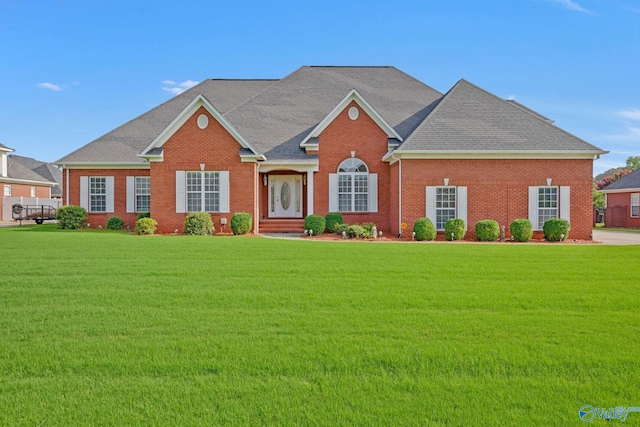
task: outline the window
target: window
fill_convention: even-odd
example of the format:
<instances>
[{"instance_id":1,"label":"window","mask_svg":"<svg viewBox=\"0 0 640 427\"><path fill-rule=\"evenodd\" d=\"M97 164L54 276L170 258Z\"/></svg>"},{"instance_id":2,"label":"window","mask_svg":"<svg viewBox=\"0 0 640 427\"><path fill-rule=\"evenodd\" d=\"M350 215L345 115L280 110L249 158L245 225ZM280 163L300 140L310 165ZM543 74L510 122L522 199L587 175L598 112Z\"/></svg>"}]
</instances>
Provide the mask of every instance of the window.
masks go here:
<instances>
[{"instance_id":1,"label":"window","mask_svg":"<svg viewBox=\"0 0 640 427\"><path fill-rule=\"evenodd\" d=\"M91 212L106 212L106 177L89 177L89 184L90 186L89 191L89 206Z\"/></svg>"},{"instance_id":2,"label":"window","mask_svg":"<svg viewBox=\"0 0 640 427\"><path fill-rule=\"evenodd\" d=\"M558 187L538 187L538 229L542 229L545 222L549 219L558 217Z\"/></svg>"},{"instance_id":3,"label":"window","mask_svg":"<svg viewBox=\"0 0 640 427\"><path fill-rule=\"evenodd\" d=\"M199 211L212 212L220 212L220 178L218 172L186 172L186 184L187 206L187 212Z\"/></svg>"},{"instance_id":4,"label":"window","mask_svg":"<svg viewBox=\"0 0 640 427\"><path fill-rule=\"evenodd\" d=\"M366 165L361 160L354 158L350 158L341 163L338 169L338 212L365 212L369 210L369 175Z\"/></svg>"},{"instance_id":5,"label":"window","mask_svg":"<svg viewBox=\"0 0 640 427\"><path fill-rule=\"evenodd\" d=\"M631 193L631 204L630 202L631 208L630 213L631 217L640 217L640 193Z\"/></svg>"},{"instance_id":6,"label":"window","mask_svg":"<svg viewBox=\"0 0 640 427\"><path fill-rule=\"evenodd\" d=\"M11 197L12 192L12 188L11 185L4 185L4 197Z\"/></svg>"},{"instance_id":7,"label":"window","mask_svg":"<svg viewBox=\"0 0 640 427\"><path fill-rule=\"evenodd\" d=\"M145 176L143 177L135 177L135 212L150 212L150 177Z\"/></svg>"},{"instance_id":8,"label":"window","mask_svg":"<svg viewBox=\"0 0 640 427\"><path fill-rule=\"evenodd\" d=\"M435 225L437 230L443 230L447 221L452 218L456 218L456 187L436 187L436 221Z\"/></svg>"}]
</instances>

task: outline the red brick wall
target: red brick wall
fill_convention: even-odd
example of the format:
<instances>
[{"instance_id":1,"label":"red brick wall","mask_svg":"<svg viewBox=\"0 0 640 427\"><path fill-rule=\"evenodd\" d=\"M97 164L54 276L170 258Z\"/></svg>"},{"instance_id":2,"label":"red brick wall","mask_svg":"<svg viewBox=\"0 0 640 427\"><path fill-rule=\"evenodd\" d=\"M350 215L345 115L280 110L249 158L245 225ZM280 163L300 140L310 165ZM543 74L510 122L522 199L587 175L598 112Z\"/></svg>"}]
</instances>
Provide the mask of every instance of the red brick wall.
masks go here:
<instances>
[{"instance_id":1,"label":"red brick wall","mask_svg":"<svg viewBox=\"0 0 640 427\"><path fill-rule=\"evenodd\" d=\"M607 194L607 203L605 213L605 224L607 227L640 228L640 218L630 217L630 192L624 193L611 193Z\"/></svg>"},{"instance_id":2,"label":"red brick wall","mask_svg":"<svg viewBox=\"0 0 640 427\"><path fill-rule=\"evenodd\" d=\"M31 198L31 191L32 185L21 184L9 183L0 182L0 188L3 192L0 194L4 195L4 185L11 185L11 197L24 197ZM41 198L50 198L50 187L44 186L36 186L36 197Z\"/></svg>"},{"instance_id":3,"label":"red brick wall","mask_svg":"<svg viewBox=\"0 0 640 427\"><path fill-rule=\"evenodd\" d=\"M571 186L570 219L571 227L570 238L589 239L592 229L592 159L566 160L481 159L431 159L410 160L404 159L402 163L402 220L411 228L416 219L426 215L426 186L444 186L444 178L449 178L449 186L468 186L467 239L475 238L474 228L478 221L484 219L493 219L506 226L508 235L509 223L517 218L528 218L528 186L547 185L546 178L552 178L552 186ZM398 226L397 222L392 225L392 232L398 233Z\"/></svg>"},{"instance_id":4,"label":"red brick wall","mask_svg":"<svg viewBox=\"0 0 640 427\"><path fill-rule=\"evenodd\" d=\"M347 224L374 222L380 230L386 232L390 231L390 173L388 163L380 161L386 152L388 144L386 134L359 106L360 114L356 120L349 119L348 111L351 106L358 106L354 101L348 107L343 110L319 136L319 172L314 175L314 213L323 216L329 212L329 186L328 179L330 173L336 173L341 162L351 157L351 151L355 151L355 157L366 163L370 173L378 173L378 213L343 213L343 219Z\"/></svg>"},{"instance_id":5,"label":"red brick wall","mask_svg":"<svg viewBox=\"0 0 640 427\"><path fill-rule=\"evenodd\" d=\"M109 218L113 216L120 216L124 221L126 226L134 227L138 213L126 213L126 176L149 176L149 170L145 169L71 169L69 172L69 205L80 205L80 176L99 177L114 176L114 213L94 213L88 212L87 222L94 228L100 225L104 228ZM63 188L66 189L66 171L63 172ZM62 200L66 204L66 195L64 195Z\"/></svg>"},{"instance_id":6,"label":"red brick wall","mask_svg":"<svg viewBox=\"0 0 640 427\"><path fill-rule=\"evenodd\" d=\"M205 164L204 171L229 171L230 213L212 214L216 230L221 230L220 219L227 218L227 224L224 231L230 231L230 220L234 212L251 212L255 222L257 213L255 193L257 176L257 165L253 163L242 163L239 155L240 145L204 108L201 108L186 121L164 145L164 162L151 162L151 215L158 223L158 233L171 233L176 229L183 232L186 213L176 213L176 201L175 174L176 170L193 171L200 171L200 164ZM197 118L203 113L210 117L207 129L200 129L197 124Z\"/></svg>"}]
</instances>

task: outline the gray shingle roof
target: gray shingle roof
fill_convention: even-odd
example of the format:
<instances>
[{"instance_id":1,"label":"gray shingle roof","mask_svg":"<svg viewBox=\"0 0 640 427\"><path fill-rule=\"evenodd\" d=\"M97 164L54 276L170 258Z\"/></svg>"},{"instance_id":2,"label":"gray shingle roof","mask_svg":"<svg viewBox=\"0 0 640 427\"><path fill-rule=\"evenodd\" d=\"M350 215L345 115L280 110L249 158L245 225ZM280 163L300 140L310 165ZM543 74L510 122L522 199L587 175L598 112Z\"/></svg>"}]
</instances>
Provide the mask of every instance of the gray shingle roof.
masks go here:
<instances>
[{"instance_id":1,"label":"gray shingle roof","mask_svg":"<svg viewBox=\"0 0 640 427\"><path fill-rule=\"evenodd\" d=\"M274 80L221 80L211 79L203 82L106 134L55 162L56 164L73 163L144 163L143 159L137 157L191 102L198 94L202 94L223 114L273 84Z\"/></svg>"},{"instance_id":2,"label":"gray shingle roof","mask_svg":"<svg viewBox=\"0 0 640 427\"><path fill-rule=\"evenodd\" d=\"M546 152L591 151L595 154L601 154L605 152L557 127L547 119L520 106L504 100L464 80L460 80L443 98L413 134L399 147L398 151L485 151L489 152L510 151L542 151Z\"/></svg>"},{"instance_id":3,"label":"gray shingle roof","mask_svg":"<svg viewBox=\"0 0 640 427\"><path fill-rule=\"evenodd\" d=\"M638 169L621 178L609 185L603 188L602 191L606 192L612 190L638 189L640 189L640 169Z\"/></svg>"},{"instance_id":4,"label":"gray shingle roof","mask_svg":"<svg viewBox=\"0 0 640 427\"><path fill-rule=\"evenodd\" d=\"M25 166L14 158L14 156L7 156L7 177L14 179L34 181L45 182L52 182L41 175Z\"/></svg>"},{"instance_id":5,"label":"gray shingle roof","mask_svg":"<svg viewBox=\"0 0 640 427\"><path fill-rule=\"evenodd\" d=\"M19 163L25 167L41 176L41 180L44 180L57 183L52 187L51 192L52 196L57 197L62 197L62 192L61 188L62 184L62 171L56 167L51 163L43 162L32 158L15 155L9 155L7 158Z\"/></svg>"}]
</instances>

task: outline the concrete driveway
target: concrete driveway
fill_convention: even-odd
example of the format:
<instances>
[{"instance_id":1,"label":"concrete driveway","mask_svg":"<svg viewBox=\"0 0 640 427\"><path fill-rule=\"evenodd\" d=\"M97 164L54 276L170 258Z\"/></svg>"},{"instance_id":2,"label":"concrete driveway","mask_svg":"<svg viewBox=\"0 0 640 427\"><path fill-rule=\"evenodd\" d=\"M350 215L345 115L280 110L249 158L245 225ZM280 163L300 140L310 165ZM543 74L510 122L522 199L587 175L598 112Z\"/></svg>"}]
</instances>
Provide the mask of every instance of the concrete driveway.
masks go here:
<instances>
[{"instance_id":1,"label":"concrete driveway","mask_svg":"<svg viewBox=\"0 0 640 427\"><path fill-rule=\"evenodd\" d=\"M617 231L599 230L593 230L593 240L596 241L604 243L602 244L615 245L640 245L640 233L628 232Z\"/></svg>"}]
</instances>

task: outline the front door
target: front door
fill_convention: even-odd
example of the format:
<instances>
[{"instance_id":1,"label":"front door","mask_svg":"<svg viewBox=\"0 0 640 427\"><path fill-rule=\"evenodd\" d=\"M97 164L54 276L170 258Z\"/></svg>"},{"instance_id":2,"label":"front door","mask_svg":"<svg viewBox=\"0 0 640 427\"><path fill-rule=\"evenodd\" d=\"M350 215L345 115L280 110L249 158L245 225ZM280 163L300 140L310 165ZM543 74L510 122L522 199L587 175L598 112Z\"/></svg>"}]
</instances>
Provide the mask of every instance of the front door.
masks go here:
<instances>
[{"instance_id":1,"label":"front door","mask_svg":"<svg viewBox=\"0 0 640 427\"><path fill-rule=\"evenodd\" d=\"M302 217L302 202L301 198L302 194L301 176L297 175L269 175L269 218L285 218Z\"/></svg>"}]
</instances>

